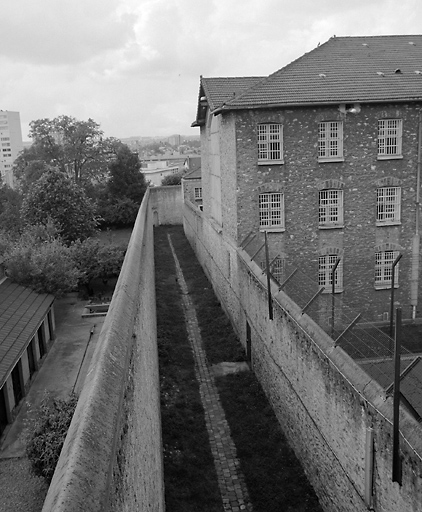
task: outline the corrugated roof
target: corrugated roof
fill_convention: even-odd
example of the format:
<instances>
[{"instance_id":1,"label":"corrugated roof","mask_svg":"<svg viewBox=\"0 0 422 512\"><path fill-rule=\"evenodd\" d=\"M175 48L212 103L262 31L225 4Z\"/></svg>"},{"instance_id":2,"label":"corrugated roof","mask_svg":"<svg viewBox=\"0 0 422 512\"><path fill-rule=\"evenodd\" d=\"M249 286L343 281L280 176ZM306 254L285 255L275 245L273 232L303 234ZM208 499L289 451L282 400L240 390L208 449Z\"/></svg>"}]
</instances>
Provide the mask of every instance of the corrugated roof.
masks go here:
<instances>
[{"instance_id":1,"label":"corrugated roof","mask_svg":"<svg viewBox=\"0 0 422 512\"><path fill-rule=\"evenodd\" d=\"M28 288L13 283L7 279L0 284L0 387L1 387L31 340L48 311L54 300L53 295L43 294L39 294Z\"/></svg>"},{"instance_id":2,"label":"corrugated roof","mask_svg":"<svg viewBox=\"0 0 422 512\"><path fill-rule=\"evenodd\" d=\"M268 106L298 105L332 103L411 101L422 101L422 35L334 37L248 89L244 92L228 101L222 108L226 110L244 108L262 108ZM222 79L216 79L216 84L220 84Z\"/></svg>"}]
</instances>

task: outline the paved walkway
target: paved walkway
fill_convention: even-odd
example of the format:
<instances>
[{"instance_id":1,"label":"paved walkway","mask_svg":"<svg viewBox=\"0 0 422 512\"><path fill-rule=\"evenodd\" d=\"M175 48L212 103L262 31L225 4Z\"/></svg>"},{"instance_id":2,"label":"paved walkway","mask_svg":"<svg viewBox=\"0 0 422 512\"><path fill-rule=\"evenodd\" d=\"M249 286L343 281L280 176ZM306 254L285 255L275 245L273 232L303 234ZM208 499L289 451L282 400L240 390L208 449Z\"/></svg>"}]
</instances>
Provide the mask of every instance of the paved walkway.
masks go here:
<instances>
[{"instance_id":1,"label":"paved walkway","mask_svg":"<svg viewBox=\"0 0 422 512\"><path fill-rule=\"evenodd\" d=\"M56 300L54 308L56 323L56 338L45 358L39 370L35 375L27 396L23 400L18 413L12 424L8 426L4 435L0 440L0 459L24 456L25 452L27 421L31 411L28 407L28 402L35 411L47 390L52 397L66 399L71 391L80 392L104 321L104 316L82 318L86 301L78 300L74 293L63 298Z\"/></svg>"},{"instance_id":2,"label":"paved walkway","mask_svg":"<svg viewBox=\"0 0 422 512\"><path fill-rule=\"evenodd\" d=\"M239 512L244 511L253 511L243 474L240 469L240 465L230 431L214 380L214 378L206 359L194 306L189 296L187 286L180 265L169 235L167 235L175 262L178 281L182 292L183 305L189 338L194 353L196 379L199 383L201 399L205 412L205 418L218 479L219 486L225 511Z\"/></svg>"}]
</instances>

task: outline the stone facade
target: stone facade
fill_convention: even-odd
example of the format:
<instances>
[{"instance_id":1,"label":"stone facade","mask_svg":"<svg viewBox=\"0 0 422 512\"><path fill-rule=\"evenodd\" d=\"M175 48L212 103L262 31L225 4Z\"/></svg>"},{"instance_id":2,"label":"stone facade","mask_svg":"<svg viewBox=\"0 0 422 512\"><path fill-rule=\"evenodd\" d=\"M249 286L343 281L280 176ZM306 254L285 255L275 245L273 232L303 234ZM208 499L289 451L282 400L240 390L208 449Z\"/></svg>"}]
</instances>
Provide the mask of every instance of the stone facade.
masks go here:
<instances>
[{"instance_id":1,"label":"stone facade","mask_svg":"<svg viewBox=\"0 0 422 512\"><path fill-rule=\"evenodd\" d=\"M288 261L294 262L313 279L318 280L318 258L330 248L343 256L343 298L354 308L364 303L371 319L376 320L389 309L390 289L374 289L375 253L387 245L403 254L399 270L399 286L395 295L397 306L403 307L404 317L410 318L412 313L411 303L412 247L416 231L416 203L419 111L414 104L393 104L388 105L363 105L358 113L350 113L333 106L328 107L239 111L217 116L220 120L210 121L220 127L217 133L202 127L204 209L207 213L207 202L213 203L213 191L209 181L216 172L210 172L211 166L219 165L221 193L221 227L236 246L251 232L259 233L259 194L263 191L280 191L284 198L285 225L283 230L269 232L270 257L279 254ZM284 163L263 165L258 164L257 126L263 123L280 123L283 127ZM318 161L318 124L329 119L343 122L343 161ZM402 158L379 159L377 155L377 141L378 119L403 119ZM324 188L337 188L343 191L343 225L330 228L318 225L319 191ZM401 189L401 215L399 223L382 225L376 224L377 188L397 186ZM418 305L421 297L421 288L418 284ZM418 307L416 316L421 316ZM207 160L212 150L213 156Z\"/></svg>"}]
</instances>

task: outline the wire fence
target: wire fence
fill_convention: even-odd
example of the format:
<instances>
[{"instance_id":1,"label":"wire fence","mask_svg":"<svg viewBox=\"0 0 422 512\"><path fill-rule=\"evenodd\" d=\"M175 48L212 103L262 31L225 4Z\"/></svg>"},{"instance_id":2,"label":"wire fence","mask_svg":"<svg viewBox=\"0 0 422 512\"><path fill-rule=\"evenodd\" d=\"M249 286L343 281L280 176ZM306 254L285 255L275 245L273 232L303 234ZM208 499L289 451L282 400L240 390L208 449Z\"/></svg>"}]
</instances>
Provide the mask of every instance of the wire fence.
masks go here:
<instances>
[{"instance_id":1,"label":"wire fence","mask_svg":"<svg viewBox=\"0 0 422 512\"><path fill-rule=\"evenodd\" d=\"M394 380L394 340L389 335L389 324L379 328L365 317L364 304L362 312L352 308L343 300L341 293L332 294L331 283L329 289L323 290L317 280L313 279L296 265L277 255L269 260L271 278L285 294L297 304L308 315L348 354L373 378L389 391ZM240 245L261 267L264 274L266 272L265 255L265 241L262 233L256 234L251 233ZM414 351L406 347L406 340L403 340L401 351L401 374L411 364L416 367L416 356ZM412 380L418 383L418 387L422 390L422 362L417 371L412 371Z\"/></svg>"}]
</instances>

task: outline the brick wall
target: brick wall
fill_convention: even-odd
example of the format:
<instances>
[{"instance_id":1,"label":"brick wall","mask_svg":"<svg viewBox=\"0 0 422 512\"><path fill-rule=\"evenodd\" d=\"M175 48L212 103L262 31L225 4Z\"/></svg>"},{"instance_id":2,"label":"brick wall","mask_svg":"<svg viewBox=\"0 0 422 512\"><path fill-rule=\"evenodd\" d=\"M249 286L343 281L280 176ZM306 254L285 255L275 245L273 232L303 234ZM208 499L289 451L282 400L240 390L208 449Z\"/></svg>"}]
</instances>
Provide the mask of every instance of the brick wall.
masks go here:
<instances>
[{"instance_id":1,"label":"brick wall","mask_svg":"<svg viewBox=\"0 0 422 512\"><path fill-rule=\"evenodd\" d=\"M229 212L227 216L227 234L239 242L251 231L259 231L258 195L260 186L275 184L281 185L285 198L285 232L268 234L272 255L281 254L301 265L304 270L316 279L318 274L318 256L324 248L335 247L343 252L344 286L343 298L354 308L364 303L367 314L375 321L383 311L388 311L389 290L374 290L375 247L389 242L400 247L404 256L400 262L399 285L396 295L397 305L403 308L404 317L410 317L411 246L415 231L415 199L418 140L418 111L412 104L383 105L363 105L359 114L342 114L337 107L272 110L250 110L224 116L221 125L228 124L232 133L235 124L235 142L228 130L224 131L227 166L222 160L222 174L226 169L231 176L221 185L230 205L237 198L237 218ZM341 182L344 192L344 229L320 229L318 225L318 188L322 182L335 179ZM402 188L402 212L400 225L375 227L377 182L392 177L398 179ZM257 123L282 123L284 127L284 165L257 165ZM318 123L326 120L344 120L344 162L317 162ZM403 158L394 160L377 160L377 134L378 118L403 118ZM422 316L420 303L422 290L419 284L419 299L418 316ZM231 219L237 222L237 232L233 234Z\"/></svg>"},{"instance_id":2,"label":"brick wall","mask_svg":"<svg viewBox=\"0 0 422 512\"><path fill-rule=\"evenodd\" d=\"M402 409L401 414L401 447L403 458L403 475L402 486L392 482L392 398L386 400L382 389L339 347L334 347L332 340L305 314L281 292L274 287L275 304L274 321L269 321L265 279L259 267L240 248L234 255L232 243L203 216L198 220L194 209L185 207L184 218L185 231L242 341L246 346L246 323L250 325L252 342L252 361L254 370L271 402L286 435L300 460L326 511L335 512L341 511L354 512L367 510L365 495L366 434L370 427L374 431L374 470L372 499L374 510L386 512L416 512L422 508L422 456L421 426ZM233 260L229 271L224 261L227 251Z\"/></svg>"}]
</instances>

